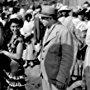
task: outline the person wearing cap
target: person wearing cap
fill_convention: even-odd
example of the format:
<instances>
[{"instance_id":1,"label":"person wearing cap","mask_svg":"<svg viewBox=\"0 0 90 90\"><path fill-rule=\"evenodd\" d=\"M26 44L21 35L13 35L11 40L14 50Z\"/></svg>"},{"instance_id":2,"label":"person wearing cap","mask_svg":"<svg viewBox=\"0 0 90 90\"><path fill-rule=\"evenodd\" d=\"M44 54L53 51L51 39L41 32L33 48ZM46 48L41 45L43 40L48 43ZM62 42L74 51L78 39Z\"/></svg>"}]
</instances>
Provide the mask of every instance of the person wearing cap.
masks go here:
<instances>
[{"instance_id":1,"label":"person wearing cap","mask_svg":"<svg viewBox=\"0 0 90 90\"><path fill-rule=\"evenodd\" d=\"M57 17L57 13L56 9L51 6L45 5L43 7L42 5L42 10L40 16L41 16L41 20L44 25L45 27L46 25L46 29L45 34L43 38L42 48L40 53L38 57L38 58L41 62L41 69L42 85L43 89L41 90L66 90L66 89L68 82L70 73L70 69L72 65L73 59L73 39L71 35L67 29L67 28L63 26L60 22L59 23Z\"/></svg>"},{"instance_id":2,"label":"person wearing cap","mask_svg":"<svg viewBox=\"0 0 90 90\"><path fill-rule=\"evenodd\" d=\"M59 18L58 17L58 21L62 23L62 24L66 26L65 24L67 23L66 19L69 15L70 11L71 13L71 8L70 10L67 6L63 6L58 10L59 14L60 12L62 16Z\"/></svg>"},{"instance_id":3,"label":"person wearing cap","mask_svg":"<svg viewBox=\"0 0 90 90\"><path fill-rule=\"evenodd\" d=\"M72 10L67 7L66 9L59 11L63 14L64 20L63 18L62 24L67 27L68 27L68 24L72 23L72 19L73 19L72 15L69 14L72 14ZM60 20L60 19L59 18L59 20ZM70 25L69 24L69 26L70 26Z\"/></svg>"},{"instance_id":4,"label":"person wearing cap","mask_svg":"<svg viewBox=\"0 0 90 90\"><path fill-rule=\"evenodd\" d=\"M87 20L87 30L85 42L87 46L85 58L84 63L84 70L83 68L84 74L83 74L85 82L85 83L87 90L89 90L90 88L90 10L88 10L86 14Z\"/></svg>"}]
</instances>

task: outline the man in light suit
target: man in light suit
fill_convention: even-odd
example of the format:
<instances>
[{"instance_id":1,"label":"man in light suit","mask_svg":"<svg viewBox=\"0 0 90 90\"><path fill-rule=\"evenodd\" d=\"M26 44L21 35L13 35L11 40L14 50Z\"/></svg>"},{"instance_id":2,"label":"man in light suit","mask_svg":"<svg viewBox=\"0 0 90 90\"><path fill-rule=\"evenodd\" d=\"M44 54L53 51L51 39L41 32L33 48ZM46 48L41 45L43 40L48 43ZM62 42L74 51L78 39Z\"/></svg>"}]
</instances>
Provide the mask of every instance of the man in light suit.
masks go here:
<instances>
[{"instance_id":1,"label":"man in light suit","mask_svg":"<svg viewBox=\"0 0 90 90\"><path fill-rule=\"evenodd\" d=\"M54 7L46 5L44 6L43 4L41 13L40 15L42 23L43 21L44 26L48 27L47 28L45 32L44 38L43 39L42 48L40 54L38 58L41 62L41 66L42 80L42 84L43 90L66 90L67 84L69 79L68 79L70 74L70 70L72 65L73 59L73 39L70 33L67 28L62 25L62 24L57 22L57 12Z\"/></svg>"}]
</instances>

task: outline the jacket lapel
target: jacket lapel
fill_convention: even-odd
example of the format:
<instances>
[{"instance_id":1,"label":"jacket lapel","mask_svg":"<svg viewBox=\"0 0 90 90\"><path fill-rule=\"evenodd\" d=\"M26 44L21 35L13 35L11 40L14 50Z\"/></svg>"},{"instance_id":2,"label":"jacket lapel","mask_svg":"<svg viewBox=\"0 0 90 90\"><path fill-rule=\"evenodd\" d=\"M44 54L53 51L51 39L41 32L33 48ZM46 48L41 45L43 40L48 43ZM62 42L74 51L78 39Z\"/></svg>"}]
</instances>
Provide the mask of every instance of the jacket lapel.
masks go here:
<instances>
[{"instance_id":1,"label":"jacket lapel","mask_svg":"<svg viewBox=\"0 0 90 90\"><path fill-rule=\"evenodd\" d=\"M55 29L56 24L54 25L53 25L48 33L49 34L45 37L43 37L47 40L44 41L44 46L57 36L57 29Z\"/></svg>"},{"instance_id":2,"label":"jacket lapel","mask_svg":"<svg viewBox=\"0 0 90 90\"><path fill-rule=\"evenodd\" d=\"M56 29L53 29L51 33L49 35L46 41L47 42L51 41L52 39L56 37L56 31L57 33Z\"/></svg>"}]
</instances>

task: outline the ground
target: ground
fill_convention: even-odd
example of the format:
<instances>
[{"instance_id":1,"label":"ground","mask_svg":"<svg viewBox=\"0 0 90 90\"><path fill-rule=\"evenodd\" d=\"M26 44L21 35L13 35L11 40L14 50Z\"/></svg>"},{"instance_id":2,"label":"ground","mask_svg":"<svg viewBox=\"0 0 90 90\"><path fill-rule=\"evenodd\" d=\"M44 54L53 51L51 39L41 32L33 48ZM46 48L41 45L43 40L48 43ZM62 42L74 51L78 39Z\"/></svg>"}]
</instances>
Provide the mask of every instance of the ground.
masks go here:
<instances>
[{"instance_id":1,"label":"ground","mask_svg":"<svg viewBox=\"0 0 90 90\"><path fill-rule=\"evenodd\" d=\"M41 66L37 65L32 68L30 66L25 69L25 73L27 77L26 78L26 90L42 90L41 87L42 89L41 85L42 87L41 82L41 80L40 73L41 75L40 71L40 67Z\"/></svg>"}]
</instances>

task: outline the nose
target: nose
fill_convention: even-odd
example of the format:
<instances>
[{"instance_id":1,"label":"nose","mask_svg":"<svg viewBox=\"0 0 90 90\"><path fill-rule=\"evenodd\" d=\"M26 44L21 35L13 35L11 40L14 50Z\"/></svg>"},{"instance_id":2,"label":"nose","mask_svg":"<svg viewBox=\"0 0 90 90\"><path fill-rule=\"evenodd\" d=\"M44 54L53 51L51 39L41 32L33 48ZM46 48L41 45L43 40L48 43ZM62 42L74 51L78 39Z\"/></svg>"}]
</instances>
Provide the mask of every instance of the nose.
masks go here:
<instances>
[{"instance_id":1,"label":"nose","mask_svg":"<svg viewBox=\"0 0 90 90\"><path fill-rule=\"evenodd\" d=\"M14 26L13 29L13 31L16 31L18 28L18 26Z\"/></svg>"},{"instance_id":2,"label":"nose","mask_svg":"<svg viewBox=\"0 0 90 90\"><path fill-rule=\"evenodd\" d=\"M13 27L13 31L16 31L17 29L17 27Z\"/></svg>"}]
</instances>

